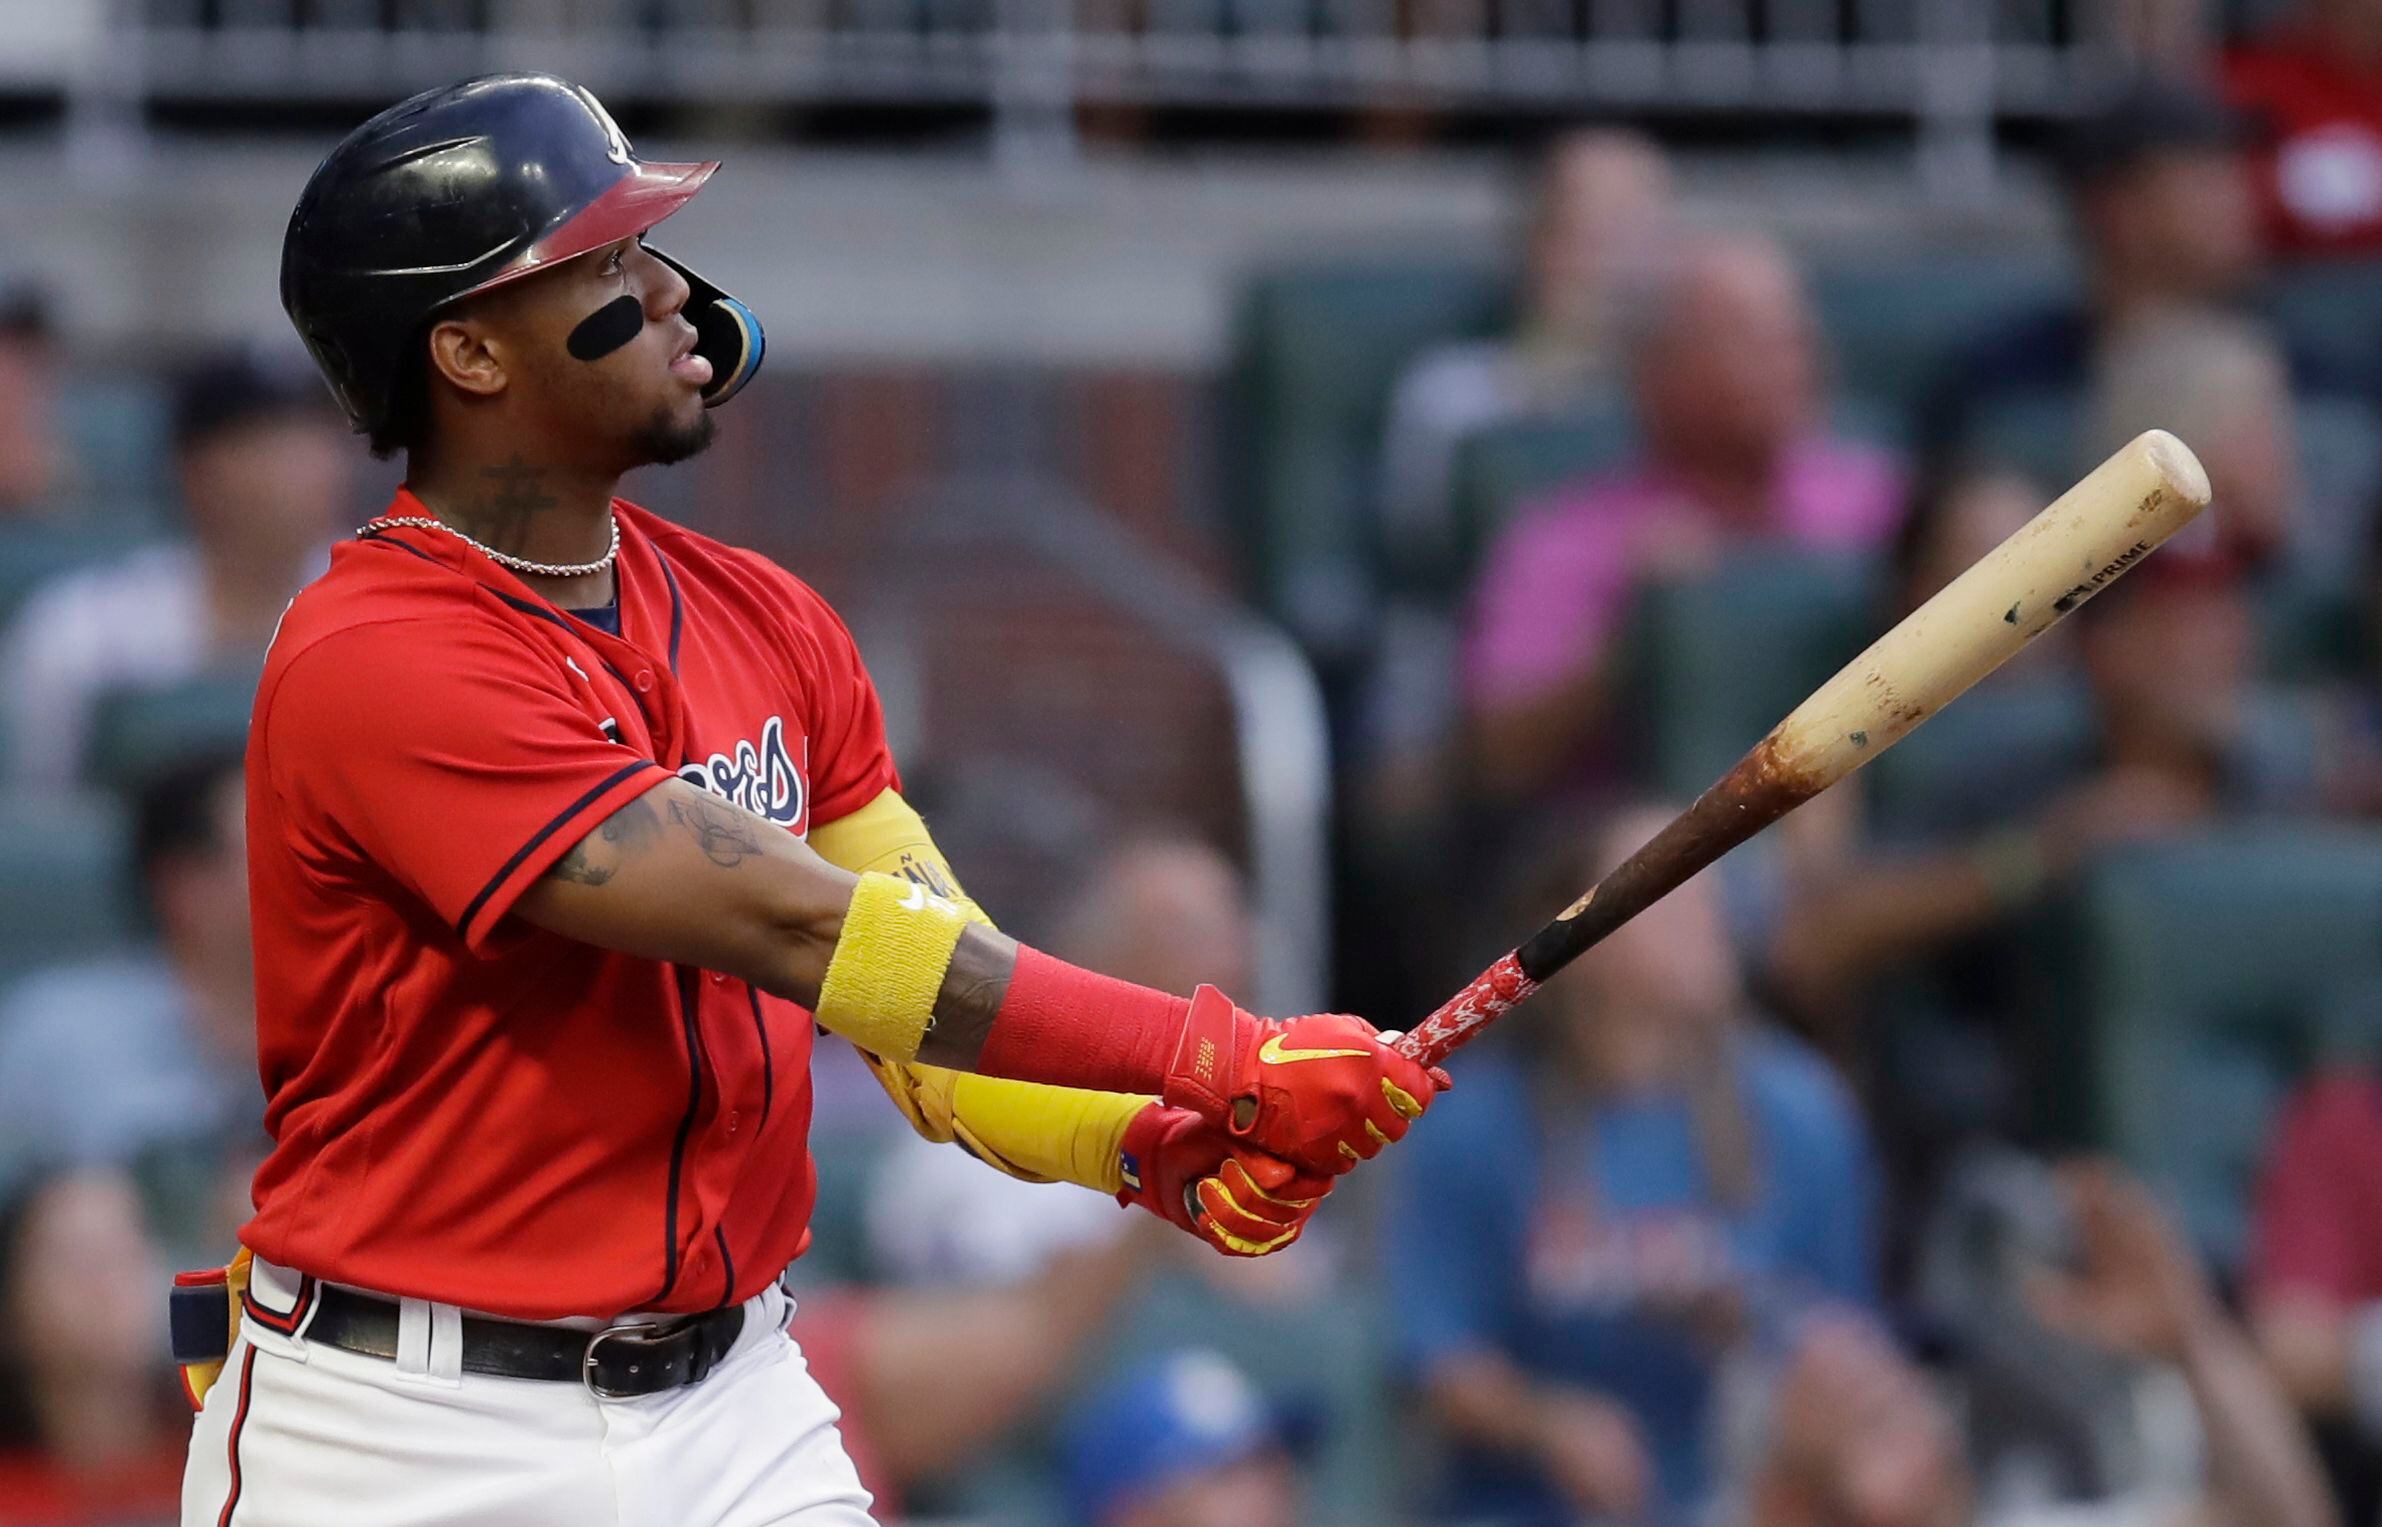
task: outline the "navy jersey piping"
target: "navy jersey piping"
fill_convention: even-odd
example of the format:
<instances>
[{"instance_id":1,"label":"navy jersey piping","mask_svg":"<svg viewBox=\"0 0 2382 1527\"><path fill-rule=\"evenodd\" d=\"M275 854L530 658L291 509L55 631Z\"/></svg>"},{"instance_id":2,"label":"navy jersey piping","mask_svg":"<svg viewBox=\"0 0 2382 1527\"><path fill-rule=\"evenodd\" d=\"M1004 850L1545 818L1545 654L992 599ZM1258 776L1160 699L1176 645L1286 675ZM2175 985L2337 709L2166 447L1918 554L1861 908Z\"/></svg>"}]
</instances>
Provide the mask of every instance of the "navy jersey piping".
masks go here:
<instances>
[{"instance_id":1,"label":"navy jersey piping","mask_svg":"<svg viewBox=\"0 0 2382 1527\"><path fill-rule=\"evenodd\" d=\"M673 1291L680 1270L677 1236L680 1190L686 1149L702 1100L704 1062L696 1014L699 972L688 966L678 966L676 984L689 1069L689 1098L673 1140L667 1179L667 1198L664 1217L665 1278L650 1302L657 1304Z\"/></svg>"},{"instance_id":2,"label":"navy jersey piping","mask_svg":"<svg viewBox=\"0 0 2382 1527\"><path fill-rule=\"evenodd\" d=\"M620 783L645 770L659 770L661 766L651 760L640 758L609 775L555 816L516 851L471 900L455 924L458 935L468 938L468 930L490 897L539 847L589 805Z\"/></svg>"},{"instance_id":3,"label":"navy jersey piping","mask_svg":"<svg viewBox=\"0 0 2382 1527\"><path fill-rule=\"evenodd\" d=\"M774 1064L771 1045L757 989L747 985L748 996L757 1037L760 1043L764 1064L764 1092L761 1122L765 1127L770 1116L774 1094Z\"/></svg>"}]
</instances>

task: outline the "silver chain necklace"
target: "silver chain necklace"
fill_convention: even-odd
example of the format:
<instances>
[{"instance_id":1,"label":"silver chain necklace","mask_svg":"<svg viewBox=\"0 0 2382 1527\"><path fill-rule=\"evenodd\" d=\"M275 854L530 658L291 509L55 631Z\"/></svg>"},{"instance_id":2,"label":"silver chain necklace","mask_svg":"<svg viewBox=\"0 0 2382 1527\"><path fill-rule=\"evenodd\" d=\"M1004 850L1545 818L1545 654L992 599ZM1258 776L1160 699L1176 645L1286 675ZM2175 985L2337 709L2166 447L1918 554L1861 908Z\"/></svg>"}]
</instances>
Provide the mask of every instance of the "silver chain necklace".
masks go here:
<instances>
[{"instance_id":1,"label":"silver chain necklace","mask_svg":"<svg viewBox=\"0 0 2382 1527\"><path fill-rule=\"evenodd\" d=\"M410 527L438 530L456 537L508 569L541 577L564 579L597 575L613 567L620 551L621 535L618 517L610 515L610 541L608 549L599 559L581 564L548 564L514 556L491 547L442 520L425 516L390 516L369 521L355 532L358 538L364 538L384 529Z\"/></svg>"}]
</instances>

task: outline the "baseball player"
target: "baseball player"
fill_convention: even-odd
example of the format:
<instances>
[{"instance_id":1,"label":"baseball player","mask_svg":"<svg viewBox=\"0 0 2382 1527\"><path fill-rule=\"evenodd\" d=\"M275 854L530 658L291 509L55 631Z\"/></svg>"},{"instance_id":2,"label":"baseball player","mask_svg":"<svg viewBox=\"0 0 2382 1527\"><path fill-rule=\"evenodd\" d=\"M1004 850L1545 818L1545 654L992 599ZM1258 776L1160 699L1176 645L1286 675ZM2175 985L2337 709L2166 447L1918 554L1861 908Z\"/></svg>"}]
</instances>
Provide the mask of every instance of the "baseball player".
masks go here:
<instances>
[{"instance_id":1,"label":"baseball player","mask_svg":"<svg viewBox=\"0 0 2382 1527\"><path fill-rule=\"evenodd\" d=\"M1444 1083L1352 1016L1259 1019L1207 987L1188 1002L1074 968L1002 937L969 902L902 793L874 692L845 627L812 590L764 559L680 529L613 495L623 471L691 456L762 357L762 331L745 306L643 239L717 168L641 161L591 94L555 77L512 73L420 94L356 128L315 171L292 214L283 253L283 303L359 432L407 458L407 484L291 606L272 645L253 715L246 782L261 1065L273 1151L258 1173L241 1256L176 1290L176 1343L200 1406L184 1488L184 1527L858 1525L869 1506L794 1343L780 1273L804 1248L815 1183L806 1145L815 1032L854 1042L913 1126L1019 1176L1075 1181L1150 1209L1230 1255L1261 1255L1295 1238L1336 1174L1400 1136Z\"/></svg>"}]
</instances>

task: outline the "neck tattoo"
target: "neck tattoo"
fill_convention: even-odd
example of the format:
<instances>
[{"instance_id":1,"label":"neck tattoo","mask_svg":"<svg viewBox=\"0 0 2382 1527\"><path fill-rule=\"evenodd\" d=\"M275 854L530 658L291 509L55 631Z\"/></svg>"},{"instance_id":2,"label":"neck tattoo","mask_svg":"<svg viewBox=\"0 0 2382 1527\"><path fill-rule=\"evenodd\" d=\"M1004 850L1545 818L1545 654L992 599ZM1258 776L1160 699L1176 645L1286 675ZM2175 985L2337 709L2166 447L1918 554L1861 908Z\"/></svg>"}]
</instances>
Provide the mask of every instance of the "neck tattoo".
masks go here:
<instances>
[{"instance_id":1,"label":"neck tattoo","mask_svg":"<svg viewBox=\"0 0 2382 1527\"><path fill-rule=\"evenodd\" d=\"M621 538L617 515L608 514L609 544L602 557L580 564L539 563L499 548L522 543L535 515L558 504L558 498L540 491L547 471L530 464L516 452L505 465L480 468L479 476L494 485L494 492L485 499L457 506L446 519L426 516L385 516L369 521L355 532L360 539L400 526L431 529L457 537L502 566L520 573L559 579L592 576L610 569L618 558Z\"/></svg>"}]
</instances>

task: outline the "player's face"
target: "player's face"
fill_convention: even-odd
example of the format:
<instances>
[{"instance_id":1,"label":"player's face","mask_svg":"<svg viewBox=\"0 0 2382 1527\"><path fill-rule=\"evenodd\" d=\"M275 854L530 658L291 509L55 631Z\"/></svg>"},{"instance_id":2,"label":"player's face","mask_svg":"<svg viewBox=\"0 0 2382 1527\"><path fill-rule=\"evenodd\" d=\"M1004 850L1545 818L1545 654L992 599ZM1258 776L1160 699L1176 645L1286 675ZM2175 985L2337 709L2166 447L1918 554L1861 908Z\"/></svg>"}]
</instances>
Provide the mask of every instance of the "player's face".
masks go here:
<instances>
[{"instance_id":1,"label":"player's face","mask_svg":"<svg viewBox=\"0 0 2382 1527\"><path fill-rule=\"evenodd\" d=\"M676 462L707 446L713 427L699 391L711 376L709 362L691 353L696 331L682 314L690 289L679 274L631 237L566 262L540 279L521 283L523 300L511 316L518 331L512 364L522 374L510 379L543 428L583 449L592 461L619 468Z\"/></svg>"}]
</instances>

